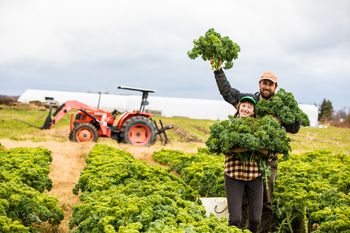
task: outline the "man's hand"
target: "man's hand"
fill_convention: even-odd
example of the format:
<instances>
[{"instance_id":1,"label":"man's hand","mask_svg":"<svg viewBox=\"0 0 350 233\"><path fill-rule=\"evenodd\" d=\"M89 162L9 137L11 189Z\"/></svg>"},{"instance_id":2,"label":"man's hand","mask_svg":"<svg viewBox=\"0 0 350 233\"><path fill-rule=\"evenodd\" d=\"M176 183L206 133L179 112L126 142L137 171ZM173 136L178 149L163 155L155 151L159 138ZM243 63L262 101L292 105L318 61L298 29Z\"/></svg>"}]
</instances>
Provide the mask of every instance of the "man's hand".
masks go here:
<instances>
[{"instance_id":1,"label":"man's hand","mask_svg":"<svg viewBox=\"0 0 350 233\"><path fill-rule=\"evenodd\" d=\"M219 60L216 62L213 57L210 58L210 62L211 66L215 69L213 70L217 70L221 69L222 63L222 62L223 61Z\"/></svg>"}]
</instances>

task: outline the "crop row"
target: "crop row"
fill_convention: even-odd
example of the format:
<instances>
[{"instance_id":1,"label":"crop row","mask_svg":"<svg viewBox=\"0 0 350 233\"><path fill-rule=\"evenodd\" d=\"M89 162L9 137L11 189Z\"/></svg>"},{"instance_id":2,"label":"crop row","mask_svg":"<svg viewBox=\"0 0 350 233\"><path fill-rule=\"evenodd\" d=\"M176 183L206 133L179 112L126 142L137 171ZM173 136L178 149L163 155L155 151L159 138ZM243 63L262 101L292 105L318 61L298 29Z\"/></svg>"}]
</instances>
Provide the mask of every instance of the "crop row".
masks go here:
<instances>
[{"instance_id":1,"label":"crop row","mask_svg":"<svg viewBox=\"0 0 350 233\"><path fill-rule=\"evenodd\" d=\"M63 212L58 205L57 200L44 194L43 191L52 189L52 183L48 176L49 170L49 165L52 159L49 150L42 148L16 148L8 150L0 147L0 232L31 232L35 231L33 225L41 224L47 222L52 225L58 225L63 218Z\"/></svg>"},{"instance_id":2,"label":"crop row","mask_svg":"<svg viewBox=\"0 0 350 233\"><path fill-rule=\"evenodd\" d=\"M220 220L214 216L206 217L204 208L200 202L198 192L189 187L183 180L171 174L166 170L157 166L150 166L143 162L135 159L129 154L123 151L103 145L98 144L91 151L86 161L86 165L74 190L76 194L80 193L81 204L74 207L73 216L70 222L70 226L73 232L195 232L242 232L238 228L227 226L226 220Z\"/></svg>"},{"instance_id":3,"label":"crop row","mask_svg":"<svg viewBox=\"0 0 350 233\"><path fill-rule=\"evenodd\" d=\"M317 151L293 156L293 158L279 164L279 173L277 179L275 190L275 211L278 219L281 224L281 228L288 232L336 232L350 232L350 156L341 154L335 154L325 151Z\"/></svg>"}]
</instances>

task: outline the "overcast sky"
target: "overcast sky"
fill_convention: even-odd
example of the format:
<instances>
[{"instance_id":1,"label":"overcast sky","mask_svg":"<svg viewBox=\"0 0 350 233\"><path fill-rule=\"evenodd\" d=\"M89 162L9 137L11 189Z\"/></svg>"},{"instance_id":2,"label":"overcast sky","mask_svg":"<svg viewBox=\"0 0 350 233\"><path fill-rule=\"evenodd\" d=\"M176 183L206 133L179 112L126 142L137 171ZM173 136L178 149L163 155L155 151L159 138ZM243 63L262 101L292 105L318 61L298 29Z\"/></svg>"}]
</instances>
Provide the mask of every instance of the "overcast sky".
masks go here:
<instances>
[{"instance_id":1,"label":"overcast sky","mask_svg":"<svg viewBox=\"0 0 350 233\"><path fill-rule=\"evenodd\" d=\"M244 92L258 92L258 78L263 71L273 71L279 77L279 86L294 94L299 103L308 104L320 104L324 98L330 100L336 110L350 108L350 0L340 0L306 1L302 0L252 0L248 1L228 0L156 0L152 1L134 0L0 0L0 94L11 95L19 95L27 89L37 89L71 91L107 92L115 94L126 93L116 88L120 85L156 89L155 96L216 99L222 99L218 91L209 63L200 59L192 60L188 58L187 53L193 46L193 40L204 34L209 28L213 28L223 36L228 36L242 48L233 68L225 71L232 86Z\"/></svg>"}]
</instances>

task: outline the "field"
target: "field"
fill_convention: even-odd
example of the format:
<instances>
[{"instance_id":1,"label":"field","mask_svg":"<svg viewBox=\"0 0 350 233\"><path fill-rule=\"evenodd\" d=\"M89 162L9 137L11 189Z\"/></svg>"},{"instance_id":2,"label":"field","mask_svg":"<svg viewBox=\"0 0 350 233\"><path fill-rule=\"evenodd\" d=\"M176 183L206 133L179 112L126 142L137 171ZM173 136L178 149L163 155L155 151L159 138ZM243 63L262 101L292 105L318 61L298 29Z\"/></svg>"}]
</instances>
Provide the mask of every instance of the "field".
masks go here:
<instances>
[{"instance_id":1,"label":"field","mask_svg":"<svg viewBox=\"0 0 350 233\"><path fill-rule=\"evenodd\" d=\"M167 145L162 145L158 140L154 145L146 147L137 147L118 143L110 138L99 138L98 143L79 144L68 141L69 128L68 123L68 117L63 119L60 123L50 130L40 130L29 126L17 120L29 122L37 126L41 126L47 114L47 108L25 105L11 106L0 105L0 142L6 149L22 147L41 147L46 148L51 152L52 160L49 169L49 177L52 181L52 189L46 192L49 196L56 197L59 205L64 210L64 218L59 225L53 228L48 223L35 228L40 232L69 232L69 222L72 216L73 207L81 202L78 195L73 194L72 190L78 182L82 171L85 167L85 161L91 151L97 145L103 144L116 149L130 153L135 159L144 161L149 164L154 165L160 164L151 157L154 153L162 150L175 151L180 151L183 153L196 154L199 148L205 148L205 142L208 137L210 132L209 127L216 121L202 120L195 120L177 117L171 118L166 118L155 116L156 120L160 119L167 125L173 125L174 129L167 131L170 141ZM297 162L300 158L304 164L303 155L310 153L314 155L329 153L330 156L343 156L350 157L350 129L329 127L319 128L315 128L303 127L297 135L289 135L291 139L292 151L289 162L295 158ZM289 222L289 226L280 229L291 229L290 225L296 223L288 220L288 216L283 215L282 210L280 218L286 219L285 222ZM344 195L349 195L348 191L350 187L345 187ZM345 219L345 227L339 229L347 229L347 219ZM345 179L344 183L350 186L350 182ZM311 230L317 231L317 224ZM331 209L332 214L336 214L336 210ZM288 230L282 231L280 232L288 232ZM301 215L302 218L307 215ZM321 164L320 168L325 165ZM345 164L349 168L349 164ZM316 172L318 168L314 168Z\"/></svg>"}]
</instances>

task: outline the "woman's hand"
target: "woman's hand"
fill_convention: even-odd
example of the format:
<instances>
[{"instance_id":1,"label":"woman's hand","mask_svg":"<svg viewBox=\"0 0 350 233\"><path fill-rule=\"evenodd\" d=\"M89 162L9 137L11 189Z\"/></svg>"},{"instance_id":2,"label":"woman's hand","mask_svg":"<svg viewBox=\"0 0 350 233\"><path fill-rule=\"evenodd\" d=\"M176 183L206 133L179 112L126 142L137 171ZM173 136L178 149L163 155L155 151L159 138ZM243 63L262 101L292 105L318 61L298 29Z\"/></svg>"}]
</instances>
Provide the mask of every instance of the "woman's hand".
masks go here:
<instances>
[{"instance_id":1,"label":"woman's hand","mask_svg":"<svg viewBox=\"0 0 350 233\"><path fill-rule=\"evenodd\" d=\"M239 153L247 151L247 149L245 148L240 148L236 147L238 148L234 148L230 151L233 153Z\"/></svg>"}]
</instances>

